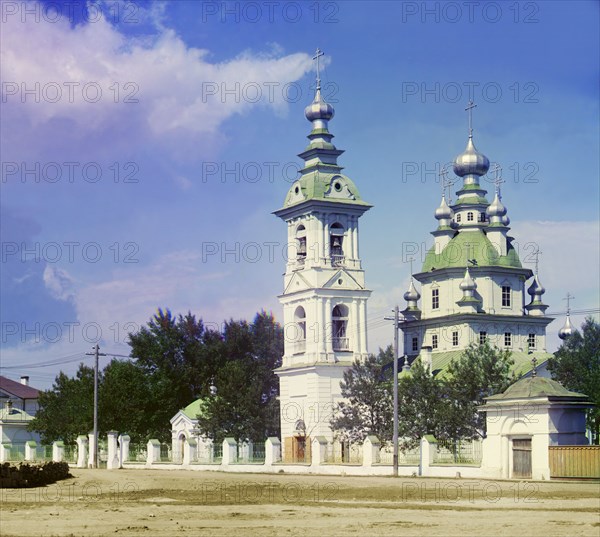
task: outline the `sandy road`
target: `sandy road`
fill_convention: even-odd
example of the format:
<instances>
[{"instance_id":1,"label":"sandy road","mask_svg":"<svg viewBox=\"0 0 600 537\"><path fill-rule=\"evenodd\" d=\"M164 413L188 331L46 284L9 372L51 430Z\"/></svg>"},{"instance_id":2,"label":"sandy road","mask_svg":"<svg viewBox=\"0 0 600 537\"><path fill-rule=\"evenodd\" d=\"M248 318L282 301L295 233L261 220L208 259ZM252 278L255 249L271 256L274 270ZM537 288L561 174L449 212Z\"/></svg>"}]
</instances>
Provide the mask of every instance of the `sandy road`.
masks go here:
<instances>
[{"instance_id":1,"label":"sandy road","mask_svg":"<svg viewBox=\"0 0 600 537\"><path fill-rule=\"evenodd\" d=\"M72 470L74 478L47 487L34 489L0 490L1 507L0 530L1 537L22 536L180 535L335 536L341 535L412 536L594 536L600 535L600 484L564 482L508 482L461 479L395 479L383 477L349 477L281 474L276 475L154 470Z\"/></svg>"}]
</instances>

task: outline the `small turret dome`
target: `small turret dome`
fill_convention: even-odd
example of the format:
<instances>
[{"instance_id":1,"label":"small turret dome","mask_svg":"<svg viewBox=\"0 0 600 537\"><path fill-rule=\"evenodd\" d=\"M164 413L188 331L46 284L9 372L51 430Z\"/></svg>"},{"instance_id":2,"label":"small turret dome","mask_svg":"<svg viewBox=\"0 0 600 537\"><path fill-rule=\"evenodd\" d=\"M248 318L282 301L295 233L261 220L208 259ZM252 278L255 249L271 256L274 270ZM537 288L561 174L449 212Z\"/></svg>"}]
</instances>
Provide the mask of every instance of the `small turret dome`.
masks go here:
<instances>
[{"instance_id":1,"label":"small turret dome","mask_svg":"<svg viewBox=\"0 0 600 537\"><path fill-rule=\"evenodd\" d=\"M534 296L541 297L545 293L545 289L540 282L537 274L536 274L531 285L530 286L527 291L530 296L535 300Z\"/></svg>"},{"instance_id":2,"label":"small turret dome","mask_svg":"<svg viewBox=\"0 0 600 537\"><path fill-rule=\"evenodd\" d=\"M404 300L408 302L411 301L417 301L422 297L416 289L414 285L413 279L411 277L409 288L404 294Z\"/></svg>"},{"instance_id":3,"label":"small turret dome","mask_svg":"<svg viewBox=\"0 0 600 537\"><path fill-rule=\"evenodd\" d=\"M486 214L490 217L505 217L507 212L506 207L502 204L501 199L501 194L497 191L493 200L491 204L486 208Z\"/></svg>"},{"instance_id":4,"label":"small turret dome","mask_svg":"<svg viewBox=\"0 0 600 537\"><path fill-rule=\"evenodd\" d=\"M489 169L490 165L489 159L484 155L476 150L470 135L465 151L457 156L454 161L453 168L455 174L460 177L472 174L479 176L485 175Z\"/></svg>"},{"instance_id":5,"label":"small turret dome","mask_svg":"<svg viewBox=\"0 0 600 537\"><path fill-rule=\"evenodd\" d=\"M463 291L473 291L477 289L477 285L470 275L470 273L468 267L467 268L465 274L465 275L459 286L459 288Z\"/></svg>"},{"instance_id":6,"label":"small turret dome","mask_svg":"<svg viewBox=\"0 0 600 537\"><path fill-rule=\"evenodd\" d=\"M448 219L452 219L454 215L453 211L448 205L444 196L441 201L440 205L435 211L435 217L437 220Z\"/></svg>"},{"instance_id":7,"label":"small turret dome","mask_svg":"<svg viewBox=\"0 0 600 537\"><path fill-rule=\"evenodd\" d=\"M560 339L564 340L568 337L572 335L574 330L573 329L570 319L570 315L568 313L566 319L564 326L559 330L558 335Z\"/></svg>"},{"instance_id":8,"label":"small turret dome","mask_svg":"<svg viewBox=\"0 0 600 537\"><path fill-rule=\"evenodd\" d=\"M320 120L330 121L334 116L335 112L333 106L328 103L322 98L320 89L317 89L313 102L305 108L305 116L309 121Z\"/></svg>"}]
</instances>

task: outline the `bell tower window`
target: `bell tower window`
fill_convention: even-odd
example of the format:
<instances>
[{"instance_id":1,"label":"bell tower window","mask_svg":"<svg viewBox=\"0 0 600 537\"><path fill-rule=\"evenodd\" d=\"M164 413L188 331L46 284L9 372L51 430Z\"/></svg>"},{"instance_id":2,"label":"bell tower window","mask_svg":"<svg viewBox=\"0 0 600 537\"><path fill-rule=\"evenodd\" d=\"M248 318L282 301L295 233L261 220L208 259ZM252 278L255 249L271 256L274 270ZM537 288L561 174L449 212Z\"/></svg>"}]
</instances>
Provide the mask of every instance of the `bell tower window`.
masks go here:
<instances>
[{"instance_id":1,"label":"bell tower window","mask_svg":"<svg viewBox=\"0 0 600 537\"><path fill-rule=\"evenodd\" d=\"M344 229L342 225L338 223L331 224L330 233L330 254L332 266L343 266L344 262L343 240L344 238Z\"/></svg>"},{"instance_id":2,"label":"bell tower window","mask_svg":"<svg viewBox=\"0 0 600 537\"><path fill-rule=\"evenodd\" d=\"M510 307L511 305L511 287L508 285L503 285L502 288L502 306L505 307Z\"/></svg>"},{"instance_id":3,"label":"bell tower window","mask_svg":"<svg viewBox=\"0 0 600 537\"><path fill-rule=\"evenodd\" d=\"M467 220L469 221L473 221L474 217L473 212L468 212L467 215Z\"/></svg>"},{"instance_id":4,"label":"bell tower window","mask_svg":"<svg viewBox=\"0 0 600 537\"><path fill-rule=\"evenodd\" d=\"M295 330L293 345L293 354L299 354L304 353L306 348L306 314L304 309L302 306L298 306L296 309L294 314Z\"/></svg>"},{"instance_id":5,"label":"bell tower window","mask_svg":"<svg viewBox=\"0 0 600 537\"><path fill-rule=\"evenodd\" d=\"M333 351L349 351L349 338L347 337L348 309L345 305L337 305L333 308L332 315L332 325L333 347Z\"/></svg>"},{"instance_id":6,"label":"bell tower window","mask_svg":"<svg viewBox=\"0 0 600 537\"><path fill-rule=\"evenodd\" d=\"M307 253L306 234L306 230L304 225L299 225L296 231L296 244L297 250L296 259L299 265L304 265L306 258Z\"/></svg>"},{"instance_id":7,"label":"bell tower window","mask_svg":"<svg viewBox=\"0 0 600 537\"><path fill-rule=\"evenodd\" d=\"M457 214L456 217L456 222L459 222L460 224L461 220L461 214Z\"/></svg>"}]
</instances>

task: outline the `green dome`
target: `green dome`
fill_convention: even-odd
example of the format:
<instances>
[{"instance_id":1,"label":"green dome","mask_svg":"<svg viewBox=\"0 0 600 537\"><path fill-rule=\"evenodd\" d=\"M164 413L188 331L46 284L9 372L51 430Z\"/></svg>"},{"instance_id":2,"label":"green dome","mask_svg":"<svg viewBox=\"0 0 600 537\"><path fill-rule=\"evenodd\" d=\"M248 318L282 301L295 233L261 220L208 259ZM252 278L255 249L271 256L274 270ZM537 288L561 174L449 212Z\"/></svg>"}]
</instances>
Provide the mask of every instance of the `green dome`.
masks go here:
<instances>
[{"instance_id":1,"label":"green dome","mask_svg":"<svg viewBox=\"0 0 600 537\"><path fill-rule=\"evenodd\" d=\"M297 181L292 186L288 192L284 204L285 208L311 200L319 200L342 203L348 203L370 207L370 205L362 200L356 186L350 178L336 171L332 172L326 172L317 170L313 170L305 174Z\"/></svg>"},{"instance_id":2,"label":"green dome","mask_svg":"<svg viewBox=\"0 0 600 537\"><path fill-rule=\"evenodd\" d=\"M462 267L467 266L467 258L477 261L475 266L497 266L517 268L523 268L515 250L509 242L507 256L499 255L491 242L483 231L479 230L458 232L445 247L440 254L436 254L434 245L428 252L423 265L422 272L429 272L435 269Z\"/></svg>"}]
</instances>

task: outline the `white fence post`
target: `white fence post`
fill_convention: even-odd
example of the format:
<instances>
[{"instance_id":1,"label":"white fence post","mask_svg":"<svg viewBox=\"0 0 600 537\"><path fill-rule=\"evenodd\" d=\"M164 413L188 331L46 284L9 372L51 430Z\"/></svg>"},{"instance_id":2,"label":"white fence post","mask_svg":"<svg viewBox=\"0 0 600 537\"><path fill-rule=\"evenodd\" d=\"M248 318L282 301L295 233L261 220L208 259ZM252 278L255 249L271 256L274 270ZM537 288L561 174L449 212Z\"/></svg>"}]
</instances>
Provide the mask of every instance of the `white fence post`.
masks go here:
<instances>
[{"instance_id":1,"label":"white fence post","mask_svg":"<svg viewBox=\"0 0 600 537\"><path fill-rule=\"evenodd\" d=\"M129 460L129 454L130 438L128 434L123 434L118 437L119 447L119 467L122 468L124 463Z\"/></svg>"},{"instance_id":2,"label":"white fence post","mask_svg":"<svg viewBox=\"0 0 600 537\"><path fill-rule=\"evenodd\" d=\"M97 447L95 441L94 434L89 432L88 437L88 466L89 468L93 468L94 458L94 454L97 450ZM99 455L98 457L98 464L99 462Z\"/></svg>"},{"instance_id":3,"label":"white fence post","mask_svg":"<svg viewBox=\"0 0 600 537\"><path fill-rule=\"evenodd\" d=\"M363 443L363 466L367 467L371 467L375 464L380 462L380 454L381 444L377 436L373 435L368 435Z\"/></svg>"},{"instance_id":4,"label":"white fence post","mask_svg":"<svg viewBox=\"0 0 600 537\"><path fill-rule=\"evenodd\" d=\"M52 458L53 462L62 462L64 458L64 442L60 441L54 441L52 447Z\"/></svg>"},{"instance_id":5,"label":"white fence post","mask_svg":"<svg viewBox=\"0 0 600 537\"><path fill-rule=\"evenodd\" d=\"M4 443L0 445L0 462L4 462L9 460L10 456L11 444L8 443Z\"/></svg>"},{"instance_id":6,"label":"white fence post","mask_svg":"<svg viewBox=\"0 0 600 537\"><path fill-rule=\"evenodd\" d=\"M156 439L150 439L147 444L147 458L146 465L152 465L152 464L160 461L160 442Z\"/></svg>"},{"instance_id":7,"label":"white fence post","mask_svg":"<svg viewBox=\"0 0 600 537\"><path fill-rule=\"evenodd\" d=\"M36 452L37 444L35 441L31 440L25 443L25 461L34 461L36 457Z\"/></svg>"},{"instance_id":8,"label":"white fence post","mask_svg":"<svg viewBox=\"0 0 600 537\"><path fill-rule=\"evenodd\" d=\"M327 439L323 436L317 436L312 440L311 459L311 464L314 466L319 466L325 462L327 451L328 444Z\"/></svg>"},{"instance_id":9,"label":"white fence post","mask_svg":"<svg viewBox=\"0 0 600 537\"><path fill-rule=\"evenodd\" d=\"M85 435L81 435L77 437L78 456L77 459L77 468L87 468L88 450L88 439Z\"/></svg>"},{"instance_id":10,"label":"white fence post","mask_svg":"<svg viewBox=\"0 0 600 537\"><path fill-rule=\"evenodd\" d=\"M268 437L265 443L265 465L268 466L281 461L281 441L276 437Z\"/></svg>"},{"instance_id":11,"label":"white fence post","mask_svg":"<svg viewBox=\"0 0 600 537\"><path fill-rule=\"evenodd\" d=\"M433 462L434 456L437 450L437 441L433 435L426 435L421 439L420 448L420 459L419 476L430 476L430 467Z\"/></svg>"},{"instance_id":12,"label":"white fence post","mask_svg":"<svg viewBox=\"0 0 600 537\"><path fill-rule=\"evenodd\" d=\"M228 437L223 440L222 449L222 465L227 466L235 462L237 455L237 444L234 438Z\"/></svg>"},{"instance_id":13,"label":"white fence post","mask_svg":"<svg viewBox=\"0 0 600 537\"><path fill-rule=\"evenodd\" d=\"M112 469L119 468L119 461L117 445L117 431L109 431L107 434L107 469Z\"/></svg>"}]
</instances>

